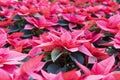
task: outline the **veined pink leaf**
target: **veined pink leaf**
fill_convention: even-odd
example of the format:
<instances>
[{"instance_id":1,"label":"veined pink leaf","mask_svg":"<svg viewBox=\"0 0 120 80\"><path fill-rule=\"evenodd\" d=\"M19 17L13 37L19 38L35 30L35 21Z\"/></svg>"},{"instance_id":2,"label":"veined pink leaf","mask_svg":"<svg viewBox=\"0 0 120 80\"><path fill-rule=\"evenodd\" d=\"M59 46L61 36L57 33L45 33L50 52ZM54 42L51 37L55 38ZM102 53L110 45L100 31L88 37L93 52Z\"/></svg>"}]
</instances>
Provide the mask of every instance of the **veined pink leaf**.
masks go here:
<instances>
[{"instance_id":1,"label":"veined pink leaf","mask_svg":"<svg viewBox=\"0 0 120 80\"><path fill-rule=\"evenodd\" d=\"M83 30L74 30L74 33L73 31L71 35L75 38L73 38L73 41L75 41L80 37L85 35L85 31ZM77 35L76 36L76 34L77 34Z\"/></svg>"},{"instance_id":2,"label":"veined pink leaf","mask_svg":"<svg viewBox=\"0 0 120 80\"><path fill-rule=\"evenodd\" d=\"M36 23L37 25L37 21L33 18L29 17L25 17L25 19L29 22L33 24Z\"/></svg>"},{"instance_id":3,"label":"veined pink leaf","mask_svg":"<svg viewBox=\"0 0 120 80\"><path fill-rule=\"evenodd\" d=\"M73 27L74 28L78 25L70 23L69 24L69 28L72 32L73 31Z\"/></svg>"},{"instance_id":4,"label":"veined pink leaf","mask_svg":"<svg viewBox=\"0 0 120 80\"><path fill-rule=\"evenodd\" d=\"M105 80L118 80L116 79L115 78L114 76L110 74L111 75L107 74L109 75L105 76L106 77L102 79Z\"/></svg>"},{"instance_id":5,"label":"veined pink leaf","mask_svg":"<svg viewBox=\"0 0 120 80\"><path fill-rule=\"evenodd\" d=\"M22 60L26 57L28 56L25 54L19 53L21 52L14 51L10 50L12 51L9 51L8 60L14 60L18 61Z\"/></svg>"},{"instance_id":6,"label":"veined pink leaf","mask_svg":"<svg viewBox=\"0 0 120 80\"><path fill-rule=\"evenodd\" d=\"M29 55L30 56L34 56L41 53L42 49L41 51L41 48L37 47L34 47L30 50Z\"/></svg>"},{"instance_id":7,"label":"veined pink leaf","mask_svg":"<svg viewBox=\"0 0 120 80\"><path fill-rule=\"evenodd\" d=\"M105 74L109 73L113 66L115 62L115 60L114 56L112 56L108 58L98 63L105 68L104 71L103 75L104 74Z\"/></svg>"},{"instance_id":8,"label":"veined pink leaf","mask_svg":"<svg viewBox=\"0 0 120 80\"><path fill-rule=\"evenodd\" d=\"M9 73L5 71L2 69L0 69L0 80L12 80L12 79L9 74Z\"/></svg>"},{"instance_id":9,"label":"veined pink leaf","mask_svg":"<svg viewBox=\"0 0 120 80\"><path fill-rule=\"evenodd\" d=\"M85 20L86 16L81 15L69 14L64 14L63 17L64 19L70 22L76 23L79 24L83 21ZM79 18L80 17L82 18Z\"/></svg>"},{"instance_id":10,"label":"veined pink leaf","mask_svg":"<svg viewBox=\"0 0 120 80\"><path fill-rule=\"evenodd\" d=\"M71 1L69 0L56 0L62 3L67 4Z\"/></svg>"},{"instance_id":11,"label":"veined pink leaf","mask_svg":"<svg viewBox=\"0 0 120 80\"><path fill-rule=\"evenodd\" d=\"M98 75L99 74L103 75L103 72L105 68L101 65L99 63L95 63L92 68L91 70L94 74Z\"/></svg>"},{"instance_id":12,"label":"veined pink leaf","mask_svg":"<svg viewBox=\"0 0 120 80\"><path fill-rule=\"evenodd\" d=\"M105 21L97 21L97 23L98 27L99 27L104 30L107 31L113 32L114 33L115 32L114 29L107 28L107 22Z\"/></svg>"},{"instance_id":13,"label":"veined pink leaf","mask_svg":"<svg viewBox=\"0 0 120 80\"><path fill-rule=\"evenodd\" d=\"M113 56L110 57L98 63L94 64L94 66L93 66L91 71L96 74L104 74L104 75L109 73L113 66L115 62L115 60Z\"/></svg>"},{"instance_id":14,"label":"veined pink leaf","mask_svg":"<svg viewBox=\"0 0 120 80\"><path fill-rule=\"evenodd\" d=\"M120 16L119 14L117 14L112 16L107 20L100 20L96 21L96 22L98 26L99 27L104 30L107 31L111 32L111 33L115 34L119 31L120 27L119 28L120 24L120 18L119 20Z\"/></svg>"},{"instance_id":15,"label":"veined pink leaf","mask_svg":"<svg viewBox=\"0 0 120 80\"><path fill-rule=\"evenodd\" d=\"M82 44L79 48L79 51L87 55L92 57L93 56L87 48L83 45Z\"/></svg>"},{"instance_id":16,"label":"veined pink leaf","mask_svg":"<svg viewBox=\"0 0 120 80\"><path fill-rule=\"evenodd\" d=\"M54 41L56 41L61 40L59 39L61 38L56 35L52 33L48 33L53 40Z\"/></svg>"},{"instance_id":17,"label":"veined pink leaf","mask_svg":"<svg viewBox=\"0 0 120 80\"><path fill-rule=\"evenodd\" d=\"M33 79L38 80L43 80L42 76L38 74L31 71L32 72L27 72L27 74L31 76Z\"/></svg>"},{"instance_id":18,"label":"veined pink leaf","mask_svg":"<svg viewBox=\"0 0 120 80\"><path fill-rule=\"evenodd\" d=\"M84 80L100 80L104 78L106 76L100 75L89 75L91 76L87 76Z\"/></svg>"},{"instance_id":19,"label":"veined pink leaf","mask_svg":"<svg viewBox=\"0 0 120 80\"><path fill-rule=\"evenodd\" d=\"M54 77L55 78L50 80L66 80L64 79L63 79L62 72L60 72Z\"/></svg>"},{"instance_id":20,"label":"veined pink leaf","mask_svg":"<svg viewBox=\"0 0 120 80\"><path fill-rule=\"evenodd\" d=\"M112 42L113 42L115 48L119 49L120 47L120 30L115 36L115 37Z\"/></svg>"},{"instance_id":21,"label":"veined pink leaf","mask_svg":"<svg viewBox=\"0 0 120 80\"><path fill-rule=\"evenodd\" d=\"M20 69L18 73L19 73L18 76L19 78L19 76L23 76L27 78L29 76L33 77L33 78L38 80L42 80L42 76L37 73L38 72L40 71L45 64L45 62L41 62L41 59L45 56L43 54L39 56L36 56L32 58L26 62L23 63L20 67Z\"/></svg>"},{"instance_id":22,"label":"veined pink leaf","mask_svg":"<svg viewBox=\"0 0 120 80\"><path fill-rule=\"evenodd\" d=\"M34 27L34 26L27 24L26 24L24 29L28 30L32 30Z\"/></svg>"},{"instance_id":23,"label":"veined pink leaf","mask_svg":"<svg viewBox=\"0 0 120 80\"><path fill-rule=\"evenodd\" d=\"M43 70L41 70L41 72L44 78L48 80L53 79L55 78L56 74L48 73Z\"/></svg>"},{"instance_id":24,"label":"veined pink leaf","mask_svg":"<svg viewBox=\"0 0 120 80\"><path fill-rule=\"evenodd\" d=\"M17 69L19 68L15 65L5 65L2 67L1 68L11 74L13 74L16 69Z\"/></svg>"},{"instance_id":25,"label":"veined pink leaf","mask_svg":"<svg viewBox=\"0 0 120 80\"><path fill-rule=\"evenodd\" d=\"M86 75L90 75L91 73L91 71L86 67L81 64L77 61L75 61L76 63L79 67L85 74Z\"/></svg>"},{"instance_id":26,"label":"veined pink leaf","mask_svg":"<svg viewBox=\"0 0 120 80\"><path fill-rule=\"evenodd\" d=\"M22 62L18 62L24 59L26 56L27 58L27 54L23 54L19 52L11 50L8 49L10 48L0 48L0 58L1 56L0 60L1 64L11 64L9 65L14 64L20 64Z\"/></svg>"},{"instance_id":27,"label":"veined pink leaf","mask_svg":"<svg viewBox=\"0 0 120 80\"><path fill-rule=\"evenodd\" d=\"M97 62L97 58L95 57L90 57L92 56L88 57L88 63L92 64L96 62Z\"/></svg>"},{"instance_id":28,"label":"veined pink leaf","mask_svg":"<svg viewBox=\"0 0 120 80\"><path fill-rule=\"evenodd\" d=\"M1 28L0 29L0 39L1 37L0 42L0 47L1 47L6 44L7 40L8 41L7 37L7 33Z\"/></svg>"},{"instance_id":29,"label":"veined pink leaf","mask_svg":"<svg viewBox=\"0 0 120 80\"><path fill-rule=\"evenodd\" d=\"M39 71L44 65L44 63L41 64L41 59L42 59L44 55L39 55L41 56L36 56L31 59L23 64L21 65L21 69L23 72L27 72L36 71L37 69L37 72L39 67Z\"/></svg>"},{"instance_id":30,"label":"veined pink leaf","mask_svg":"<svg viewBox=\"0 0 120 80\"><path fill-rule=\"evenodd\" d=\"M43 43L37 46L38 47L44 47L52 45L52 42L45 42L47 43Z\"/></svg>"},{"instance_id":31,"label":"veined pink leaf","mask_svg":"<svg viewBox=\"0 0 120 80\"><path fill-rule=\"evenodd\" d=\"M66 80L79 80L80 76L78 76L75 69L70 71L69 71L62 74L63 75L63 79ZM79 73L80 73L80 72L79 71Z\"/></svg>"},{"instance_id":32,"label":"veined pink leaf","mask_svg":"<svg viewBox=\"0 0 120 80\"><path fill-rule=\"evenodd\" d=\"M56 25L55 23L51 22L48 20L43 16L42 16L38 19L36 19L32 17L25 17L25 18L28 22L33 24L35 27L43 29L44 28L51 27L49 26Z\"/></svg>"},{"instance_id":33,"label":"veined pink leaf","mask_svg":"<svg viewBox=\"0 0 120 80\"><path fill-rule=\"evenodd\" d=\"M94 36L92 42L96 42L97 40L101 38L102 34L98 34Z\"/></svg>"},{"instance_id":34,"label":"veined pink leaf","mask_svg":"<svg viewBox=\"0 0 120 80\"><path fill-rule=\"evenodd\" d=\"M73 48L66 48L66 47L64 48L72 52L75 52L79 50L77 47Z\"/></svg>"},{"instance_id":35,"label":"veined pink leaf","mask_svg":"<svg viewBox=\"0 0 120 80\"><path fill-rule=\"evenodd\" d=\"M112 15L109 19L109 23L110 21L111 25L114 24L119 24L120 22L120 15L118 14L113 16Z\"/></svg>"},{"instance_id":36,"label":"veined pink leaf","mask_svg":"<svg viewBox=\"0 0 120 80\"><path fill-rule=\"evenodd\" d=\"M37 46L36 47L44 49L44 51L50 51L54 49L55 47L56 49L56 45L55 45L51 42L45 42L47 43L43 43Z\"/></svg>"},{"instance_id":37,"label":"veined pink leaf","mask_svg":"<svg viewBox=\"0 0 120 80\"><path fill-rule=\"evenodd\" d=\"M102 59L102 60L108 58L109 56L109 55L105 53L105 49L101 49L94 47L94 45L89 42L85 42L87 43L84 43L83 47L84 45L86 49L95 57L99 60ZM92 56L91 55L91 57L92 57Z\"/></svg>"},{"instance_id":38,"label":"veined pink leaf","mask_svg":"<svg viewBox=\"0 0 120 80\"><path fill-rule=\"evenodd\" d=\"M18 64L22 64L22 62L15 61L9 60L8 61L10 62L5 62L3 63L9 65Z\"/></svg>"},{"instance_id":39,"label":"veined pink leaf","mask_svg":"<svg viewBox=\"0 0 120 80\"><path fill-rule=\"evenodd\" d=\"M120 71L116 71L118 72L113 72L112 76L113 75L115 79L115 80L119 80L120 78Z\"/></svg>"},{"instance_id":40,"label":"veined pink leaf","mask_svg":"<svg viewBox=\"0 0 120 80\"><path fill-rule=\"evenodd\" d=\"M72 38L69 32L64 32L61 36L61 41L64 42L70 42Z\"/></svg>"}]
</instances>

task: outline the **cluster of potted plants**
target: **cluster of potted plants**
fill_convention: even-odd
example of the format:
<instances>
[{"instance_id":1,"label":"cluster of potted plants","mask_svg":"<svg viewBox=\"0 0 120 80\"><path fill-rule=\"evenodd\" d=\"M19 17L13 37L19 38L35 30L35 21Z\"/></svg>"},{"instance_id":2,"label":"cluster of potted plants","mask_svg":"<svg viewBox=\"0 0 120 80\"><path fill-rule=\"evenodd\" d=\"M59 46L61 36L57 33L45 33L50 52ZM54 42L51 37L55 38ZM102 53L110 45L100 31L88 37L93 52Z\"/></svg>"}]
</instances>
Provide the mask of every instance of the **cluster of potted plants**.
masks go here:
<instances>
[{"instance_id":1,"label":"cluster of potted plants","mask_svg":"<svg viewBox=\"0 0 120 80\"><path fill-rule=\"evenodd\" d=\"M0 0L0 80L120 80L120 40L120 6L118 3L111 0L22 0L18 1L14 0Z\"/></svg>"}]
</instances>

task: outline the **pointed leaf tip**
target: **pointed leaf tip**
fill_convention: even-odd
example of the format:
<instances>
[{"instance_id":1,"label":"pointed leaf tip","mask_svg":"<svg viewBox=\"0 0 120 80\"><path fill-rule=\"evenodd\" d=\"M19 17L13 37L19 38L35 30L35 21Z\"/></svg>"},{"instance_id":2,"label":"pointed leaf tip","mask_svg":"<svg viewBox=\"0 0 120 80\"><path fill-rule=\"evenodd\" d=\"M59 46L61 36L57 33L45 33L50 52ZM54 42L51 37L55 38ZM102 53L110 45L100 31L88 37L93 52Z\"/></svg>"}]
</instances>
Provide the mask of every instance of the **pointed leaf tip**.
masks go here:
<instances>
[{"instance_id":1,"label":"pointed leaf tip","mask_svg":"<svg viewBox=\"0 0 120 80\"><path fill-rule=\"evenodd\" d=\"M54 63L62 54L58 48L55 48L51 53L51 58Z\"/></svg>"}]
</instances>

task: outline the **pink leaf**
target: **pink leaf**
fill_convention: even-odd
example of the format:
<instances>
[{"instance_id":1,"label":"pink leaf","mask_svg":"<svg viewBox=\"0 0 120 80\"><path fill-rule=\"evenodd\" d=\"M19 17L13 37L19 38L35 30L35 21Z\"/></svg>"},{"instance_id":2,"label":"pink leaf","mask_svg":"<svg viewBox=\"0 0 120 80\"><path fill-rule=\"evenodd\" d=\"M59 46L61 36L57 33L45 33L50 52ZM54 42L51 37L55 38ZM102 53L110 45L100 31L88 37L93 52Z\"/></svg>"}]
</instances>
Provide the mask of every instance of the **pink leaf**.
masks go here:
<instances>
[{"instance_id":1,"label":"pink leaf","mask_svg":"<svg viewBox=\"0 0 120 80\"><path fill-rule=\"evenodd\" d=\"M0 80L12 80L9 74L5 71L1 69L0 70Z\"/></svg>"},{"instance_id":2,"label":"pink leaf","mask_svg":"<svg viewBox=\"0 0 120 80\"><path fill-rule=\"evenodd\" d=\"M104 67L99 64L100 63L95 63L93 66L91 71L95 74L97 74L95 75L102 74L100 75L104 74L103 71L104 71Z\"/></svg>"},{"instance_id":3,"label":"pink leaf","mask_svg":"<svg viewBox=\"0 0 120 80\"><path fill-rule=\"evenodd\" d=\"M94 64L93 69L92 67L92 72L94 72L96 74L108 74L112 68L114 64L115 61L114 56L112 56L98 63Z\"/></svg>"},{"instance_id":4,"label":"pink leaf","mask_svg":"<svg viewBox=\"0 0 120 80\"><path fill-rule=\"evenodd\" d=\"M69 32L64 32L61 36L61 40L64 42L70 42L70 41L72 38Z\"/></svg>"},{"instance_id":5,"label":"pink leaf","mask_svg":"<svg viewBox=\"0 0 120 80\"><path fill-rule=\"evenodd\" d=\"M34 56L41 53L42 49L41 51L41 48L37 47L33 47L30 51L29 54L30 56Z\"/></svg>"},{"instance_id":6,"label":"pink leaf","mask_svg":"<svg viewBox=\"0 0 120 80\"><path fill-rule=\"evenodd\" d=\"M109 22L112 24L116 24L120 23L120 15L118 14L113 16L112 15L109 19Z\"/></svg>"},{"instance_id":7,"label":"pink leaf","mask_svg":"<svg viewBox=\"0 0 120 80\"><path fill-rule=\"evenodd\" d=\"M32 72L27 72L28 76L29 75L34 79L39 80L43 80L42 76L36 73Z\"/></svg>"},{"instance_id":8,"label":"pink leaf","mask_svg":"<svg viewBox=\"0 0 120 80\"><path fill-rule=\"evenodd\" d=\"M54 40L52 41L57 41L61 39L56 35L52 33L49 33L49 36Z\"/></svg>"},{"instance_id":9,"label":"pink leaf","mask_svg":"<svg viewBox=\"0 0 120 80\"><path fill-rule=\"evenodd\" d=\"M105 74L109 73L113 66L115 62L115 60L114 56L112 56L100 62L99 64L103 66L104 68L104 74Z\"/></svg>"},{"instance_id":10,"label":"pink leaf","mask_svg":"<svg viewBox=\"0 0 120 80\"><path fill-rule=\"evenodd\" d=\"M87 48L83 45L82 44L79 48L79 51L87 55L92 57L93 56Z\"/></svg>"},{"instance_id":11,"label":"pink leaf","mask_svg":"<svg viewBox=\"0 0 120 80\"><path fill-rule=\"evenodd\" d=\"M73 27L74 28L78 25L70 23L69 24L69 28L72 32L73 31Z\"/></svg>"},{"instance_id":12,"label":"pink leaf","mask_svg":"<svg viewBox=\"0 0 120 80\"><path fill-rule=\"evenodd\" d=\"M84 80L100 80L104 78L106 76L100 75L89 75L91 76L87 76Z\"/></svg>"},{"instance_id":13,"label":"pink leaf","mask_svg":"<svg viewBox=\"0 0 120 80\"><path fill-rule=\"evenodd\" d=\"M107 28L107 24L109 24L105 21L97 21L97 23L98 27L99 27L104 30L107 31L113 32L114 34L115 30L113 29Z\"/></svg>"},{"instance_id":14,"label":"pink leaf","mask_svg":"<svg viewBox=\"0 0 120 80\"><path fill-rule=\"evenodd\" d=\"M55 78L51 80L64 80L61 72L60 72L54 77Z\"/></svg>"},{"instance_id":15,"label":"pink leaf","mask_svg":"<svg viewBox=\"0 0 120 80\"><path fill-rule=\"evenodd\" d=\"M80 69L82 69L86 76L87 75L91 74L91 71L87 68L81 64L77 61L75 61L77 65L78 65Z\"/></svg>"},{"instance_id":16,"label":"pink leaf","mask_svg":"<svg viewBox=\"0 0 120 80\"><path fill-rule=\"evenodd\" d=\"M46 78L45 79L49 80L50 79L55 79L53 78L57 75L50 73L48 73L43 70L41 70L42 75Z\"/></svg>"},{"instance_id":17,"label":"pink leaf","mask_svg":"<svg viewBox=\"0 0 120 80\"><path fill-rule=\"evenodd\" d=\"M26 24L24 29L28 30L32 30L34 27L34 26L27 24Z\"/></svg>"},{"instance_id":18,"label":"pink leaf","mask_svg":"<svg viewBox=\"0 0 120 80\"><path fill-rule=\"evenodd\" d=\"M27 58L27 54L23 54L19 52L15 51L11 51L13 50L9 51L8 61L9 60L14 60L18 61L23 60L26 56Z\"/></svg>"},{"instance_id":19,"label":"pink leaf","mask_svg":"<svg viewBox=\"0 0 120 80\"><path fill-rule=\"evenodd\" d=\"M74 52L78 51L78 48L77 47L73 48L66 48L65 46L66 49L72 52Z\"/></svg>"},{"instance_id":20,"label":"pink leaf","mask_svg":"<svg viewBox=\"0 0 120 80\"><path fill-rule=\"evenodd\" d=\"M92 64L96 62L97 60L97 58L95 57L88 57L88 63Z\"/></svg>"},{"instance_id":21,"label":"pink leaf","mask_svg":"<svg viewBox=\"0 0 120 80\"><path fill-rule=\"evenodd\" d=\"M41 59L42 59L44 55L39 55L41 56L36 56L31 59L23 64L21 65L21 69L24 73L25 72L38 71L38 68L39 70L43 67L44 63L41 64Z\"/></svg>"}]
</instances>

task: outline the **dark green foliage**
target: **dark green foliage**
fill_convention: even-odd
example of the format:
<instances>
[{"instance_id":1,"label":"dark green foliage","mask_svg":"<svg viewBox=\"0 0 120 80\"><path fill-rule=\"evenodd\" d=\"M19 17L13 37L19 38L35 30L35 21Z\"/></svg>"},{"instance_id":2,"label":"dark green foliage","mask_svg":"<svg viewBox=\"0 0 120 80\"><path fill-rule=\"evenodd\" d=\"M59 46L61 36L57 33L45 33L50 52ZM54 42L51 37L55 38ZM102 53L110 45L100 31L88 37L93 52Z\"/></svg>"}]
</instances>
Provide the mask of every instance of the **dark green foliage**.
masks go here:
<instances>
[{"instance_id":1,"label":"dark green foliage","mask_svg":"<svg viewBox=\"0 0 120 80\"><path fill-rule=\"evenodd\" d=\"M119 4L120 4L120 0L116 0Z\"/></svg>"},{"instance_id":2,"label":"dark green foliage","mask_svg":"<svg viewBox=\"0 0 120 80\"><path fill-rule=\"evenodd\" d=\"M84 64L84 59L83 55L79 52L73 52L75 53L70 53L70 57L74 62L76 60L82 64Z\"/></svg>"},{"instance_id":3,"label":"dark green foliage","mask_svg":"<svg viewBox=\"0 0 120 80\"><path fill-rule=\"evenodd\" d=\"M59 25L64 28L68 30L69 30L68 23L69 25L69 22L65 20L60 20L58 21L58 25Z\"/></svg>"}]
</instances>

